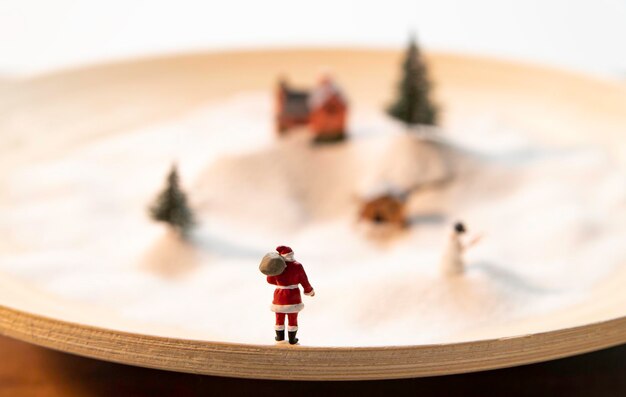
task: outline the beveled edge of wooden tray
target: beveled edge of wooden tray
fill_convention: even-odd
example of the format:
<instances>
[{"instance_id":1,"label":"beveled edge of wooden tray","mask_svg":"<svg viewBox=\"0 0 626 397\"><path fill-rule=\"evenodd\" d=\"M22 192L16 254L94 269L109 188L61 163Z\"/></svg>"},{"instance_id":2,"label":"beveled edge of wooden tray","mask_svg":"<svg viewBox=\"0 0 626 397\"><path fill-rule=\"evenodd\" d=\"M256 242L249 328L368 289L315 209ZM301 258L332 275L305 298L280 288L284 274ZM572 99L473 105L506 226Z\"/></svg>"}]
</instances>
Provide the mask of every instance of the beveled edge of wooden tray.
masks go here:
<instances>
[{"instance_id":1,"label":"beveled edge of wooden tray","mask_svg":"<svg viewBox=\"0 0 626 397\"><path fill-rule=\"evenodd\" d=\"M255 345L160 337L120 331L58 320L6 307L0 305L0 334L52 349L107 361L159 369L217 376L285 380L368 380L419 377L470 372L507 367L565 357L610 347L626 343L626 317L557 330L503 338L454 343L408 346L364 347L316 347L277 345Z\"/></svg>"}]
</instances>

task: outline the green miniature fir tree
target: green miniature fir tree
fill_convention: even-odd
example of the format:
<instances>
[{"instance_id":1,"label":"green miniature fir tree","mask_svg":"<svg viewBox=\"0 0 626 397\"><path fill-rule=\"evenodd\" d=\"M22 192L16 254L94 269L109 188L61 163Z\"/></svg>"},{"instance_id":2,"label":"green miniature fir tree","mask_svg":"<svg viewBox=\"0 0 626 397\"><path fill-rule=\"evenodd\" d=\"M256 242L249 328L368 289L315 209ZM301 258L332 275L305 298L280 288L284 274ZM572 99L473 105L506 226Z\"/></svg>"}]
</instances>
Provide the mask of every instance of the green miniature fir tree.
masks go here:
<instances>
[{"instance_id":1,"label":"green miniature fir tree","mask_svg":"<svg viewBox=\"0 0 626 397\"><path fill-rule=\"evenodd\" d=\"M185 235L195 223L193 214L187 203L187 199L185 194L181 189L179 185L179 179L176 165L173 165L167 178L167 183L165 189L159 194L154 203L149 210L151 216L154 220L168 223L173 228L178 231L181 235Z\"/></svg>"},{"instance_id":2,"label":"green miniature fir tree","mask_svg":"<svg viewBox=\"0 0 626 397\"><path fill-rule=\"evenodd\" d=\"M414 37L411 38L403 64L403 75L398 85L397 95L397 99L387 110L389 115L405 123L408 127L419 124L436 125L438 120L438 110L435 104L430 100L431 84L428 77L428 72Z\"/></svg>"}]
</instances>

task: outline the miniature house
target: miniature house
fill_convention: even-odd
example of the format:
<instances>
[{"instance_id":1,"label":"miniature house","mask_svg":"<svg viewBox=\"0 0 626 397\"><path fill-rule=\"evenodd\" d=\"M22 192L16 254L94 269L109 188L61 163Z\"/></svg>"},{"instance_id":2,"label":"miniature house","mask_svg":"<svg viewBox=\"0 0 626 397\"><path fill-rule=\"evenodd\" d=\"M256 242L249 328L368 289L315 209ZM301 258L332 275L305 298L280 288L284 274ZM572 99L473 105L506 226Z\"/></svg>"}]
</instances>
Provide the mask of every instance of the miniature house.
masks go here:
<instances>
[{"instance_id":1,"label":"miniature house","mask_svg":"<svg viewBox=\"0 0 626 397\"><path fill-rule=\"evenodd\" d=\"M292 89L285 80L281 80L278 85L276 100L276 130L280 135L284 135L294 128L300 126L307 126L314 135L316 141L321 142L339 141L345 138L347 113L347 103L340 89L330 77L324 76L316 87L310 91Z\"/></svg>"},{"instance_id":2,"label":"miniature house","mask_svg":"<svg viewBox=\"0 0 626 397\"><path fill-rule=\"evenodd\" d=\"M377 224L389 224L399 226L405 226L407 221L405 210L405 205L406 199L405 195L396 194L392 192L387 192L364 199L361 206L360 215L360 219L368 221Z\"/></svg>"}]
</instances>

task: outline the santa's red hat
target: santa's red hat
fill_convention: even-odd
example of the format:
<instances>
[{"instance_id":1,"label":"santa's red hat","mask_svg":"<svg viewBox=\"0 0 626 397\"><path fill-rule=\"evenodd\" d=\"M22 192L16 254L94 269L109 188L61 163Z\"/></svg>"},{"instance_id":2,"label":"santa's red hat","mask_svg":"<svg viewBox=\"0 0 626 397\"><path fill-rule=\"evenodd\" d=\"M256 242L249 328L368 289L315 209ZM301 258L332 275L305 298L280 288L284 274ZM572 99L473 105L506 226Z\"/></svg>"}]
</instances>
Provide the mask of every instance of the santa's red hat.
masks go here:
<instances>
[{"instance_id":1,"label":"santa's red hat","mask_svg":"<svg viewBox=\"0 0 626 397\"><path fill-rule=\"evenodd\" d=\"M290 247L286 246L278 246L276 249L277 252L282 256L282 255L286 255L290 253L293 253L293 251Z\"/></svg>"}]
</instances>

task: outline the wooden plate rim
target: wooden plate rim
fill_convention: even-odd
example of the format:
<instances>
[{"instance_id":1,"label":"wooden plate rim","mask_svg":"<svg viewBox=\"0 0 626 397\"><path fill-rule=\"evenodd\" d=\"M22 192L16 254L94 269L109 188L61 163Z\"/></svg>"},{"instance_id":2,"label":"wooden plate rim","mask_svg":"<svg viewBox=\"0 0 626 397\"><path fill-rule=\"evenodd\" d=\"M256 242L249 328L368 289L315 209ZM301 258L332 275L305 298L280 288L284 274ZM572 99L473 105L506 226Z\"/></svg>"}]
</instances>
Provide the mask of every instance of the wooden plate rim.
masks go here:
<instances>
[{"instance_id":1,"label":"wooden plate rim","mask_svg":"<svg viewBox=\"0 0 626 397\"><path fill-rule=\"evenodd\" d=\"M243 344L172 338L133 333L65 321L0 306L0 334L27 342L61 351L103 360L152 368L218 376L281 380L369 380L418 377L461 373L514 366L570 356L623 344L626 340L626 316L584 325L556 330L516 336L464 342L405 346L353 347L320 347Z\"/></svg>"}]
</instances>

